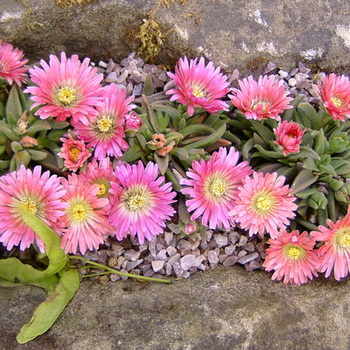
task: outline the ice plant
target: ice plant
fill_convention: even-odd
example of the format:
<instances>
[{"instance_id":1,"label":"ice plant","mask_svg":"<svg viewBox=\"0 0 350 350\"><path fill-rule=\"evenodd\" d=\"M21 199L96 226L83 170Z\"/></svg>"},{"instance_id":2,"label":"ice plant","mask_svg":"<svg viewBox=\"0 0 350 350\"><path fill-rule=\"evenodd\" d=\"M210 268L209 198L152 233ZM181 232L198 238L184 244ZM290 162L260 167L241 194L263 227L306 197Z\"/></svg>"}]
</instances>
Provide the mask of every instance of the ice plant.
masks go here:
<instances>
[{"instance_id":1,"label":"ice plant","mask_svg":"<svg viewBox=\"0 0 350 350\"><path fill-rule=\"evenodd\" d=\"M125 119L125 131L137 131L142 125L142 119L133 111L128 114L126 114Z\"/></svg>"},{"instance_id":2,"label":"ice plant","mask_svg":"<svg viewBox=\"0 0 350 350\"><path fill-rule=\"evenodd\" d=\"M88 250L93 250L98 248L104 241L107 236L114 231L108 222L108 198L98 198L99 187L96 185L90 185L80 176L73 174L68 177L68 180L64 180L63 183L66 193L63 199L66 206L61 222L63 228L58 231L62 236L62 247L68 253L79 253L84 254Z\"/></svg>"},{"instance_id":3,"label":"ice plant","mask_svg":"<svg viewBox=\"0 0 350 350\"><path fill-rule=\"evenodd\" d=\"M271 118L279 120L282 113L286 110L292 108L290 104L291 98L287 97L288 93L281 80L279 80L273 76L260 76L256 82L251 75L249 77L239 81L240 89L233 89L233 95L230 96L232 104L242 112L249 119L255 119L259 120L269 118Z\"/></svg>"},{"instance_id":4,"label":"ice plant","mask_svg":"<svg viewBox=\"0 0 350 350\"><path fill-rule=\"evenodd\" d=\"M321 260L320 263L320 272L324 272L326 277L329 277L333 271L336 280L340 280L340 279L348 276L350 271L350 212L349 209L347 215L336 222L328 221L326 226L320 226L317 231L313 231L311 234L316 240L325 243L317 250Z\"/></svg>"},{"instance_id":5,"label":"ice plant","mask_svg":"<svg viewBox=\"0 0 350 350\"><path fill-rule=\"evenodd\" d=\"M12 172L0 177L0 241L9 250L18 245L22 251L35 242L43 251L43 245L32 229L25 224L22 218L23 213L28 212L34 214L55 230L59 225L59 222L64 213L65 204L62 201L65 191L62 186L59 178L55 175L50 175L49 171L42 172L41 166L36 166L33 170L27 169L22 165L19 170Z\"/></svg>"},{"instance_id":6,"label":"ice plant","mask_svg":"<svg viewBox=\"0 0 350 350\"><path fill-rule=\"evenodd\" d=\"M22 51L14 47L10 44L5 42L0 41L0 78L5 79L11 85L14 81L18 86L23 82L27 69L24 65L29 61L25 59Z\"/></svg>"},{"instance_id":7,"label":"ice plant","mask_svg":"<svg viewBox=\"0 0 350 350\"><path fill-rule=\"evenodd\" d=\"M223 227L227 229L230 227L231 223L230 211L234 208L239 186L241 186L245 177L251 174L251 169L247 162L238 162L240 156L238 152L232 147L228 149L221 147L218 152L214 152L209 160L201 160L192 162L192 168L187 171L187 178L182 179L181 184L184 186L181 192L191 198L186 201L186 205L189 212L193 212L191 218L193 221L201 217L202 224L208 226L213 229Z\"/></svg>"},{"instance_id":8,"label":"ice plant","mask_svg":"<svg viewBox=\"0 0 350 350\"><path fill-rule=\"evenodd\" d=\"M80 120L85 121L97 113L94 107L98 106L101 102L101 88L100 83L103 78L103 74L98 74L95 68L89 66L90 58L85 58L82 63L76 54L67 59L65 52L61 52L61 59L51 54L48 65L44 60L40 61L41 67L36 66L30 70L30 77L36 86L30 86L24 91L30 93L34 102L33 108L40 107L36 113L41 119L45 119L49 117L54 117L59 121L63 121L70 117L76 120Z\"/></svg>"},{"instance_id":9,"label":"ice plant","mask_svg":"<svg viewBox=\"0 0 350 350\"><path fill-rule=\"evenodd\" d=\"M289 233L284 230L276 239L270 239L268 242L270 246L266 251L266 257L263 266L268 271L274 271L272 278L274 280L283 280L283 282L287 284L289 283L299 285L303 284L317 276L317 273L319 265L319 257L314 249L315 241L307 232L298 233L300 232L296 230Z\"/></svg>"},{"instance_id":10,"label":"ice plant","mask_svg":"<svg viewBox=\"0 0 350 350\"><path fill-rule=\"evenodd\" d=\"M173 215L175 211L171 205L175 200L176 193L172 191L172 187L171 183L165 183L165 178L159 175L158 166L151 162L144 167L143 163L140 161L135 165L124 164L116 167L115 171L116 179L118 184L115 188L115 194L113 206L111 210L110 221L115 228L114 232L118 240L122 240L129 234L132 236L137 236L139 243L143 244L145 240L150 240L155 236L161 234L164 230L166 221Z\"/></svg>"},{"instance_id":11,"label":"ice plant","mask_svg":"<svg viewBox=\"0 0 350 350\"><path fill-rule=\"evenodd\" d=\"M231 211L232 219L236 221L242 229L248 230L250 236L258 234L262 237L265 233L270 234L271 238L276 238L279 234L279 230L283 230L295 216L295 211L298 206L294 203L295 199L289 186L284 185L285 177L280 176L276 173L262 173L254 172L251 177L246 177L242 185L239 189L237 196L236 204Z\"/></svg>"},{"instance_id":12,"label":"ice plant","mask_svg":"<svg viewBox=\"0 0 350 350\"><path fill-rule=\"evenodd\" d=\"M290 153L298 153L300 150L300 146L304 133L304 132L299 124L295 122L282 121L274 131L276 138L276 142L282 149L282 154L287 155Z\"/></svg>"},{"instance_id":13,"label":"ice plant","mask_svg":"<svg viewBox=\"0 0 350 350\"><path fill-rule=\"evenodd\" d=\"M74 120L73 125L78 136L88 144L88 146L94 148L94 156L99 160L103 159L107 156L121 157L124 151L128 149L128 144L125 139L125 119L130 110L135 107L130 103L133 101L133 97L127 97L126 89L118 86L114 84L110 84L104 88L103 99L102 105L96 107L97 111L97 115L91 117L87 123L80 120Z\"/></svg>"},{"instance_id":14,"label":"ice plant","mask_svg":"<svg viewBox=\"0 0 350 350\"><path fill-rule=\"evenodd\" d=\"M349 78L343 75L339 76L333 73L324 77L318 87L318 90L324 106L333 119L338 120L344 120L350 117L350 83Z\"/></svg>"},{"instance_id":15,"label":"ice plant","mask_svg":"<svg viewBox=\"0 0 350 350\"><path fill-rule=\"evenodd\" d=\"M84 142L79 140L75 140L70 134L68 137L62 137L61 140L63 144L61 151L57 155L64 159L64 166L68 169L75 172L82 167L86 160L90 157L91 153L86 147Z\"/></svg>"},{"instance_id":16,"label":"ice plant","mask_svg":"<svg viewBox=\"0 0 350 350\"><path fill-rule=\"evenodd\" d=\"M196 108L202 108L211 113L215 113L224 110L228 110L228 106L225 102L221 100L229 91L228 87L229 83L226 77L221 73L219 68L215 68L212 62L210 62L206 65L203 57L190 60L190 61L185 57L179 60L175 69L175 74L168 72L168 76L173 80L175 87L167 91L166 94L172 94L170 101L176 101L187 106L187 114L191 117L194 113Z\"/></svg>"}]
</instances>

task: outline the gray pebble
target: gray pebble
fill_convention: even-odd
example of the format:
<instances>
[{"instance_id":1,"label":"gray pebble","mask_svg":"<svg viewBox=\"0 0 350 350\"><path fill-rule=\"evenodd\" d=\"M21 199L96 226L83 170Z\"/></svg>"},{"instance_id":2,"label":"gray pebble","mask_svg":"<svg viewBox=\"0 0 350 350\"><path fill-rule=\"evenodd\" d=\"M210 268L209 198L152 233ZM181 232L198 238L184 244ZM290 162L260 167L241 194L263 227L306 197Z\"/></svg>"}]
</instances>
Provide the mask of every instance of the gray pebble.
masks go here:
<instances>
[{"instance_id":1,"label":"gray pebble","mask_svg":"<svg viewBox=\"0 0 350 350\"><path fill-rule=\"evenodd\" d=\"M259 257L259 254L255 252L256 253L249 254L242 257L237 261L241 264L245 264Z\"/></svg>"},{"instance_id":2,"label":"gray pebble","mask_svg":"<svg viewBox=\"0 0 350 350\"><path fill-rule=\"evenodd\" d=\"M156 272L160 271L163 267L165 262L162 260L155 260L150 264L152 264L152 268L154 272Z\"/></svg>"}]
</instances>

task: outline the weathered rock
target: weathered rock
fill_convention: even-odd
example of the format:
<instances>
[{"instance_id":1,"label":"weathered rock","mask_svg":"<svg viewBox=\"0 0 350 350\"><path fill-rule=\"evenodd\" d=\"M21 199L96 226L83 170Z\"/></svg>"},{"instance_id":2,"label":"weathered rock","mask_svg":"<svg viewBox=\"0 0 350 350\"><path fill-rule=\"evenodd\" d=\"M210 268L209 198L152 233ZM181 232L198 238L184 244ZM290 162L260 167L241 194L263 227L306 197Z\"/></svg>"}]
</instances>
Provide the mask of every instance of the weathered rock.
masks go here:
<instances>
[{"instance_id":1,"label":"weathered rock","mask_svg":"<svg viewBox=\"0 0 350 350\"><path fill-rule=\"evenodd\" d=\"M1 350L51 350L55 349L74 350L86 349L109 350L204 350L337 350L348 350L350 331L350 295L348 291L350 282L338 283L327 281L317 281L303 287L290 287L271 281L266 273L248 273L239 268L231 268L196 274L191 280L176 281L173 285L143 284L131 281L111 283L102 285L92 282L84 282L76 297L50 331L36 340L24 346L15 344L15 336L21 324L28 321L35 305L42 301L44 294L38 289L27 287L12 289L0 289L0 318Z\"/></svg>"},{"instance_id":2,"label":"weathered rock","mask_svg":"<svg viewBox=\"0 0 350 350\"><path fill-rule=\"evenodd\" d=\"M348 17L350 2L339 0L326 1L318 0L291 1L287 0L187 0L183 6L180 1L172 1L173 5L168 8L160 7L157 11L153 11L155 20L158 21L165 38L165 44L158 59L161 63L174 62L181 54L196 55L204 55L229 70L237 67L243 70L257 70L270 59L282 67L290 67L301 59L314 62L322 69L344 69L349 67L348 58L350 46L350 28ZM62 9L55 5L55 0L0 0L0 38L10 41L22 48L32 58L46 57L48 53L64 50L98 59L111 57L119 59L140 46L135 34L151 10L157 8L158 0L99 0L83 7L77 6Z\"/></svg>"}]
</instances>

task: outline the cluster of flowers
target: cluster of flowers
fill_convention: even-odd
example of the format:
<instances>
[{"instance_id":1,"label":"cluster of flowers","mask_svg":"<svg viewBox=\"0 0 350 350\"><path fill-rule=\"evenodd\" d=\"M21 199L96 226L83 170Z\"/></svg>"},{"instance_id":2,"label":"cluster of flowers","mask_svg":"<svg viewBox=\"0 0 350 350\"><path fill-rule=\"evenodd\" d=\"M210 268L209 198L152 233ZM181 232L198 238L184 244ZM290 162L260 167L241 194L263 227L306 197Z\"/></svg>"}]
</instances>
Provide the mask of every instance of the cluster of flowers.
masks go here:
<instances>
[{"instance_id":1,"label":"cluster of flowers","mask_svg":"<svg viewBox=\"0 0 350 350\"><path fill-rule=\"evenodd\" d=\"M128 147L125 137L126 130L137 130L143 122L133 110L133 97L127 97L125 89L113 84L101 86L102 77L86 58L82 63L76 54L69 58L62 52L60 59L51 55L48 63L42 60L39 65L29 70L31 80L35 85L27 87L25 91L31 95L37 115L43 119L52 117L61 122L69 118L72 128L71 133L62 139L63 147L58 155L63 158L66 168L73 172L66 180L36 167L32 170L23 168L0 177L0 241L9 249L18 244L22 250L34 242L43 250L42 244L35 234L23 221L23 213L27 211L38 216L62 236L62 245L68 253L97 249L109 234L122 241L127 235L137 236L140 243L162 233L166 222L176 212L172 206L177 194L159 173L156 164L150 163L125 164L118 159ZM350 269L350 214L336 223L329 222L327 227L320 227L318 232L286 232L297 208L292 191L283 178L276 173L266 174L253 171L247 162L239 161L240 154L232 147L221 148L207 160L194 161L181 182L183 194L188 197L186 205L193 221L200 219L202 224L212 229L239 226L251 235L271 235L264 265L268 271L274 271L273 278L289 283L302 284L316 276L318 272L325 272L328 277L333 270L336 280L347 276ZM229 93L232 104L248 118L259 120L270 118L280 121L280 115L291 107L288 92L282 82L273 76L260 77L257 81L250 77L239 82L240 89L230 89L227 78L211 62L206 65L203 58L191 60L184 58L179 60L174 74L168 73L175 87L167 91L171 100L186 105L188 115L192 117L197 107L212 113L229 110L229 105L221 99ZM323 79L318 89L329 114L335 119L343 120L350 117L350 82L348 78L331 74ZM24 53L3 42L0 46L0 77L20 85L26 76ZM303 130L298 123L282 121L275 130L276 140L285 155L298 152L303 136ZM316 241L321 242L321 248L315 249ZM115 157L114 166L108 157Z\"/></svg>"}]
</instances>

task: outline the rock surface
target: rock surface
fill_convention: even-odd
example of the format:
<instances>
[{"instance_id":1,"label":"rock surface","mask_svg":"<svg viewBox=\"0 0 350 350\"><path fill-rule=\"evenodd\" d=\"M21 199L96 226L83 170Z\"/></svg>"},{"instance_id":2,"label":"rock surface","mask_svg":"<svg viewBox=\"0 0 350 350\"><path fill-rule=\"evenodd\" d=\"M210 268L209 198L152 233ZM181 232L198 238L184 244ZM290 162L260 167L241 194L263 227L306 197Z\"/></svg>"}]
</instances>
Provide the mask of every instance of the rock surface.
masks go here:
<instances>
[{"instance_id":1,"label":"rock surface","mask_svg":"<svg viewBox=\"0 0 350 350\"><path fill-rule=\"evenodd\" d=\"M172 285L144 284L130 281L102 284L95 282L84 282L76 297L56 324L49 332L38 339L23 346L15 343L15 336L21 324L28 321L35 305L43 300L44 294L38 289L27 287L0 289L0 318L1 350L51 350L55 349L74 350L86 349L107 350L283 350L348 350L350 346L350 295L348 291L350 282L337 283L329 281L317 281L303 287L291 287L271 281L266 273L260 272L248 273L237 267L229 269L219 269L209 272L199 273L189 280L179 280Z\"/></svg>"},{"instance_id":2,"label":"rock surface","mask_svg":"<svg viewBox=\"0 0 350 350\"><path fill-rule=\"evenodd\" d=\"M167 1L172 4L169 8L161 7L153 13L166 39L158 61L163 63L172 62L182 54L197 55L205 55L228 70L237 69L255 71L265 65L267 60L271 60L283 67L290 67L301 59L316 63L319 68L327 70L344 69L349 68L348 57L350 49L350 27L348 19L350 8L350 2L342 0L192 0L183 1ZM70 8L61 8L55 5L55 0L0 0L0 38L10 41L22 48L31 58L46 57L48 53L64 50L90 56L95 59L110 58L120 59L139 46L135 33L149 12L157 7L159 0L97 0L86 6L74 6Z\"/></svg>"}]
</instances>

